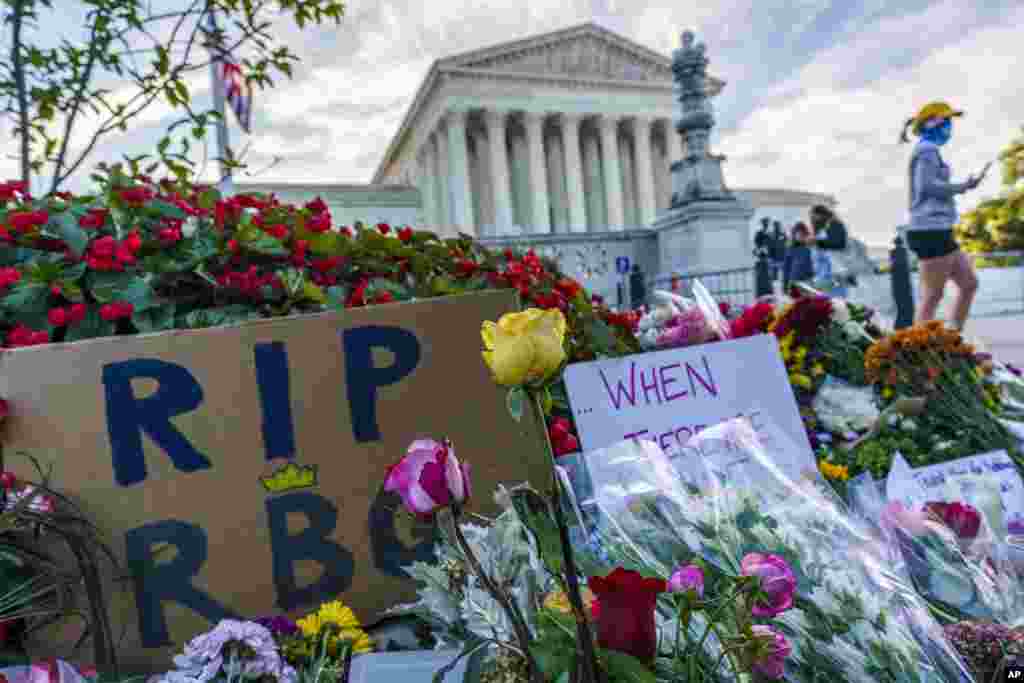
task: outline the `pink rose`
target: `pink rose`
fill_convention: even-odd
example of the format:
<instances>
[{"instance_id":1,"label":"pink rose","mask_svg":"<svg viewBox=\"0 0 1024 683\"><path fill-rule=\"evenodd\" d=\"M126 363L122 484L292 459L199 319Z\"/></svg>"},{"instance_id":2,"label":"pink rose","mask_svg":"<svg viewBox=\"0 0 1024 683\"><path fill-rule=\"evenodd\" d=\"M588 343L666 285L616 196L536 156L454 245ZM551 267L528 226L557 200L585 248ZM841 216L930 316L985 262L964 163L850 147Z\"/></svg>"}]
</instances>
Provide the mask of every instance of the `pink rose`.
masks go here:
<instances>
[{"instance_id":1,"label":"pink rose","mask_svg":"<svg viewBox=\"0 0 1024 683\"><path fill-rule=\"evenodd\" d=\"M671 593L686 593L691 592L698 598L702 598L704 591L704 575L702 569L695 565L686 565L688 566L678 568L671 576L668 582L668 591Z\"/></svg>"},{"instance_id":2,"label":"pink rose","mask_svg":"<svg viewBox=\"0 0 1024 683\"><path fill-rule=\"evenodd\" d=\"M470 497L470 468L468 463L464 464L459 462L449 441L442 443L429 439L413 441L403 459L388 468L384 486L384 491L398 493L407 509L422 519L430 519L436 511L444 507L465 502Z\"/></svg>"},{"instance_id":3,"label":"pink rose","mask_svg":"<svg viewBox=\"0 0 1024 683\"><path fill-rule=\"evenodd\" d=\"M752 664L754 671L769 679L779 679L783 677L786 660L792 652L792 647L784 635L773 627L764 625L755 625L751 628L758 642Z\"/></svg>"},{"instance_id":4,"label":"pink rose","mask_svg":"<svg viewBox=\"0 0 1024 683\"><path fill-rule=\"evenodd\" d=\"M752 606L751 613L757 617L772 618L792 607L796 588L795 575L785 559L776 555L756 553L749 553L741 561L741 572L743 576L759 578L758 595Z\"/></svg>"},{"instance_id":5,"label":"pink rose","mask_svg":"<svg viewBox=\"0 0 1024 683\"><path fill-rule=\"evenodd\" d=\"M880 524L882 528L888 535L892 535L897 528L913 536L922 536L928 531L924 515L908 509L901 503L897 501L889 502L883 509L880 518Z\"/></svg>"}]
</instances>

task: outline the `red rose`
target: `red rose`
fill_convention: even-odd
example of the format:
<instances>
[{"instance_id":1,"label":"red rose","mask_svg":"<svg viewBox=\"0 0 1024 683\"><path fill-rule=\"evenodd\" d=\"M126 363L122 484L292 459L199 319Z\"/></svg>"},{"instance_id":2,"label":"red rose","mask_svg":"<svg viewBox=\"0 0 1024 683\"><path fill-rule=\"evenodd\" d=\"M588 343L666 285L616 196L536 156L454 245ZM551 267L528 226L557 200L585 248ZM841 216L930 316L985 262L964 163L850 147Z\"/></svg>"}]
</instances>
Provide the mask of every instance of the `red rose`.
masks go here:
<instances>
[{"instance_id":1,"label":"red rose","mask_svg":"<svg viewBox=\"0 0 1024 683\"><path fill-rule=\"evenodd\" d=\"M54 327L62 327L68 323L68 313L67 309L60 307L51 309L48 313L48 322Z\"/></svg>"},{"instance_id":2,"label":"red rose","mask_svg":"<svg viewBox=\"0 0 1024 683\"><path fill-rule=\"evenodd\" d=\"M556 289L568 299L572 299L582 290L582 286L576 281L570 278L561 278L556 284Z\"/></svg>"},{"instance_id":3,"label":"red rose","mask_svg":"<svg viewBox=\"0 0 1024 683\"><path fill-rule=\"evenodd\" d=\"M376 226L380 233L385 235L389 234L391 228L389 224L385 223L378 223Z\"/></svg>"},{"instance_id":4,"label":"red rose","mask_svg":"<svg viewBox=\"0 0 1024 683\"><path fill-rule=\"evenodd\" d=\"M121 189L118 193L121 200L130 206L140 206L154 197L153 193L149 188L143 187L134 187L136 188Z\"/></svg>"},{"instance_id":5,"label":"red rose","mask_svg":"<svg viewBox=\"0 0 1024 683\"><path fill-rule=\"evenodd\" d=\"M924 507L925 512L941 522L955 533L961 540L971 540L977 537L981 524L981 516L977 509L969 505L958 502L947 503L941 502L929 502Z\"/></svg>"},{"instance_id":6,"label":"red rose","mask_svg":"<svg viewBox=\"0 0 1024 683\"><path fill-rule=\"evenodd\" d=\"M305 208L315 215L328 211L328 207L324 201L318 196L315 199L305 204Z\"/></svg>"},{"instance_id":7,"label":"red rose","mask_svg":"<svg viewBox=\"0 0 1024 683\"><path fill-rule=\"evenodd\" d=\"M312 216L306 223L306 228L312 232L320 234L328 232L331 228L331 216L329 212L323 211Z\"/></svg>"},{"instance_id":8,"label":"red rose","mask_svg":"<svg viewBox=\"0 0 1024 683\"><path fill-rule=\"evenodd\" d=\"M399 238L403 243L407 243L411 241L413 237L414 233L413 229L407 226L400 229L397 234Z\"/></svg>"},{"instance_id":9,"label":"red rose","mask_svg":"<svg viewBox=\"0 0 1024 683\"><path fill-rule=\"evenodd\" d=\"M79 219L79 226L85 229L97 229L103 226L109 213L107 209L99 208L88 209L86 214Z\"/></svg>"},{"instance_id":10,"label":"red rose","mask_svg":"<svg viewBox=\"0 0 1024 683\"><path fill-rule=\"evenodd\" d=\"M664 579L645 578L637 572L619 567L605 577L590 577L588 586L601 602L597 621L598 643L604 648L628 654L644 662L654 661L657 648L657 633L654 614L658 595L668 590Z\"/></svg>"},{"instance_id":11,"label":"red rose","mask_svg":"<svg viewBox=\"0 0 1024 683\"><path fill-rule=\"evenodd\" d=\"M7 215L7 221L14 230L23 234L28 232L34 228L46 224L49 219L49 214L45 211L41 210L39 211L29 211L13 212Z\"/></svg>"},{"instance_id":12,"label":"red rose","mask_svg":"<svg viewBox=\"0 0 1024 683\"><path fill-rule=\"evenodd\" d=\"M15 199L16 194L25 194L27 191L27 187L24 182L16 181L9 181L0 183L0 202L3 202Z\"/></svg>"},{"instance_id":13,"label":"red rose","mask_svg":"<svg viewBox=\"0 0 1024 683\"><path fill-rule=\"evenodd\" d=\"M83 303L77 303L71 305L68 310L68 322L71 324L75 324L83 321L87 314L87 305Z\"/></svg>"}]
</instances>

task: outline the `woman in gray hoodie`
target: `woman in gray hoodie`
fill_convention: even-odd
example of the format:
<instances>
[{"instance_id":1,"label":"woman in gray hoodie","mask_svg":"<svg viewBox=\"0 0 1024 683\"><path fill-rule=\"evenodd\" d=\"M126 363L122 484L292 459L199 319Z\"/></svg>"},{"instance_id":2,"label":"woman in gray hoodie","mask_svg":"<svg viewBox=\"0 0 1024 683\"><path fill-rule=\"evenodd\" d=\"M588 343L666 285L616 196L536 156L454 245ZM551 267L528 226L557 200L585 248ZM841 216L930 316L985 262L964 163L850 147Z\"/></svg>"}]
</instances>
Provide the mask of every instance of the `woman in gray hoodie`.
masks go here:
<instances>
[{"instance_id":1,"label":"woman in gray hoodie","mask_svg":"<svg viewBox=\"0 0 1024 683\"><path fill-rule=\"evenodd\" d=\"M978 280L971 260L960 248L954 236L953 227L959 220L955 197L977 187L985 175L971 176L963 183L951 182L951 171L940 155L940 147L948 142L952 133L952 119L963 114L943 102L933 102L924 107L904 125L901 142L908 142L907 129L911 129L920 138L912 153L909 165L909 201L910 221L907 231L908 246L919 259L921 293L916 318L917 322L934 319L948 281L953 280L959 291L954 307L952 324L959 330L964 328L978 285Z\"/></svg>"}]
</instances>

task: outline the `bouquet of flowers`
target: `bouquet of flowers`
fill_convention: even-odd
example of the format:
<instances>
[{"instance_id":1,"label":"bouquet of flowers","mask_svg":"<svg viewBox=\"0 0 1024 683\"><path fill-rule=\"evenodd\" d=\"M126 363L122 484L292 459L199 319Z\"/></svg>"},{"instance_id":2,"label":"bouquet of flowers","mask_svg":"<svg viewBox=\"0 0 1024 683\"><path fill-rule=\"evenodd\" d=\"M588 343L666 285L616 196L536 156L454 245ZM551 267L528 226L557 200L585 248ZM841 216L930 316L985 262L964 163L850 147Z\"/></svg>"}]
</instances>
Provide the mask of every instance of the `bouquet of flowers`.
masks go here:
<instances>
[{"instance_id":1,"label":"bouquet of flowers","mask_svg":"<svg viewBox=\"0 0 1024 683\"><path fill-rule=\"evenodd\" d=\"M705 313L695 302L665 291L655 291L652 296L656 303L652 310L641 318L638 324L638 336L642 348L650 350L695 345L709 342L719 337Z\"/></svg>"},{"instance_id":2,"label":"bouquet of flowers","mask_svg":"<svg viewBox=\"0 0 1024 683\"><path fill-rule=\"evenodd\" d=\"M739 418L705 430L687 443L703 455L671 463L654 444L626 442L589 455L586 463L594 478L595 505L600 517L593 524L605 541L605 550L617 561L619 555L658 572L695 556L717 575L735 579L749 574L756 565L770 578L755 601L768 626L786 643L785 674L789 681L901 681L914 682L956 680L963 668L954 652L944 646L940 631L899 565L890 563L868 526L851 517L833 492L808 463L806 477L788 478L763 448L748 421ZM717 646L726 654L741 619L735 617L721 622Z\"/></svg>"},{"instance_id":3,"label":"bouquet of flowers","mask_svg":"<svg viewBox=\"0 0 1024 683\"><path fill-rule=\"evenodd\" d=\"M867 351L865 365L868 381L880 388L883 400L901 396L925 396L928 400L926 420L938 430L945 430L950 436L977 452L1005 449L1017 458L1017 440L995 414L998 409L997 392L983 381L984 371L977 362L974 348L965 342L957 331L944 327L940 321L930 321L901 330L874 343Z\"/></svg>"},{"instance_id":4,"label":"bouquet of flowers","mask_svg":"<svg viewBox=\"0 0 1024 683\"><path fill-rule=\"evenodd\" d=\"M333 683L346 678L350 656L373 651L373 643L350 608L339 601L323 603L316 611L296 622L281 616L261 618L255 621L223 620L211 630L191 640L185 647L183 653L174 658L175 669L154 679L154 683L205 683L209 681L236 683L249 680L274 681L281 683Z\"/></svg>"}]
</instances>

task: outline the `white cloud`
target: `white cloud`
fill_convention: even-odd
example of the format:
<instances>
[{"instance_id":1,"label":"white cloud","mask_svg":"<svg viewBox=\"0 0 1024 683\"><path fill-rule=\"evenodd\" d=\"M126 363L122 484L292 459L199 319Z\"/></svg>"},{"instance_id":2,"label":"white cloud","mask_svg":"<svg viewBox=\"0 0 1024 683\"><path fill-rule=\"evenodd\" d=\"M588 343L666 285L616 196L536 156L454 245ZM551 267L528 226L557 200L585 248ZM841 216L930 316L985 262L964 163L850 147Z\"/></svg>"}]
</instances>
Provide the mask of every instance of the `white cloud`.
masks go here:
<instances>
[{"instance_id":1,"label":"white cloud","mask_svg":"<svg viewBox=\"0 0 1024 683\"><path fill-rule=\"evenodd\" d=\"M784 88L798 88L804 93L779 105L758 109L744 119L735 133L726 136L719 147L730 157L728 172L733 186L776 184L783 183L836 195L853 231L871 243L885 243L891 239L894 227L906 220L906 161L910 147L896 145L900 124L925 102L945 98L968 113L955 127L955 136L943 153L960 179L980 169L1010 139L1024 118L1024 86L1015 75L1016 56L1020 54L1020 33L1016 27L1024 20L1024 7L1007 19L1004 26L975 31L935 49L919 64L886 73L871 84L847 90L832 84L847 70L856 70L864 54L862 44L853 44L830 51L826 67L816 62L787 79ZM887 22L884 35L907 41L927 24L919 15L906 18L905 23ZM961 211L998 190L998 173L991 173L979 190L961 199ZM756 166L755 158L770 153L780 157L772 166ZM932 20L943 25L951 3L943 2Z\"/></svg>"}]
</instances>

